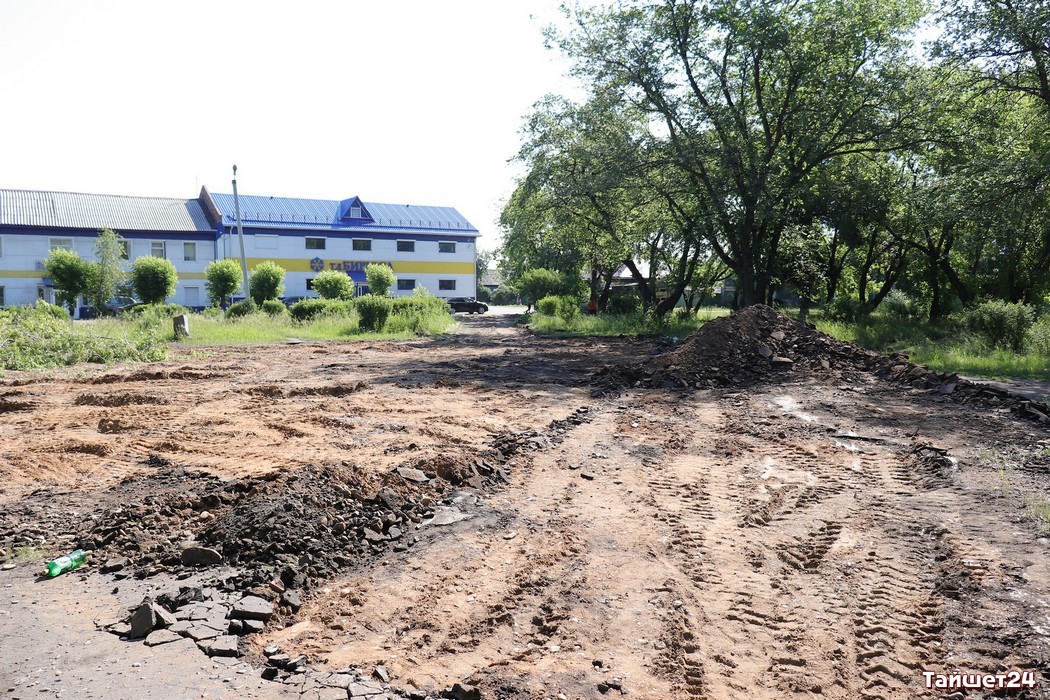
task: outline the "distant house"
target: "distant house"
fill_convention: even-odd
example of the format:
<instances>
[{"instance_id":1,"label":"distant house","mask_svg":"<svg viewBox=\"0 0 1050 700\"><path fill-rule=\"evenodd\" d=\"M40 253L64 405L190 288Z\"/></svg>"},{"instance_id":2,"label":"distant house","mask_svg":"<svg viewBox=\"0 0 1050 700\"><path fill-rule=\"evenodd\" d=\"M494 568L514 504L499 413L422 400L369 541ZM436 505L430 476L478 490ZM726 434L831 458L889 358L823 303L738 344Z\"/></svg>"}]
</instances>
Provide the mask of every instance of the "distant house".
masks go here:
<instances>
[{"instance_id":1,"label":"distant house","mask_svg":"<svg viewBox=\"0 0 1050 700\"><path fill-rule=\"evenodd\" d=\"M494 292L498 287L502 285L503 281L501 273L496 268L488 268L482 275L480 285L486 288L491 292Z\"/></svg>"}]
</instances>

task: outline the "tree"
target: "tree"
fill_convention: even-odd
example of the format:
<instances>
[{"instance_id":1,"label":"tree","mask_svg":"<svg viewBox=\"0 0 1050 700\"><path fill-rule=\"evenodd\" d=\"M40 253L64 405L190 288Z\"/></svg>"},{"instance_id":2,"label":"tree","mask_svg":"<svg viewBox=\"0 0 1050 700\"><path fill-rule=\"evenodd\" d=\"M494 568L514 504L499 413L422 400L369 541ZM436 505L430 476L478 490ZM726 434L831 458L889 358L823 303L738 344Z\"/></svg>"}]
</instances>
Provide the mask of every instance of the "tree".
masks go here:
<instances>
[{"instance_id":1,"label":"tree","mask_svg":"<svg viewBox=\"0 0 1050 700\"><path fill-rule=\"evenodd\" d=\"M124 251L124 240L110 228L103 228L99 232L95 242L95 259L87 292L85 296L95 309L102 309L108 301L116 295L118 288L127 276L122 263Z\"/></svg>"},{"instance_id":2,"label":"tree","mask_svg":"<svg viewBox=\"0 0 1050 700\"><path fill-rule=\"evenodd\" d=\"M285 270L275 262L267 260L260 263L253 270L249 281L251 299L258 305L262 305L266 300L277 300L284 292L284 286ZM238 285L239 285L240 272L238 268Z\"/></svg>"},{"instance_id":3,"label":"tree","mask_svg":"<svg viewBox=\"0 0 1050 700\"><path fill-rule=\"evenodd\" d=\"M223 308L229 304L231 298L241 286L243 281L243 274L240 265L235 259L228 258L213 261L205 268L206 286L210 302Z\"/></svg>"},{"instance_id":4,"label":"tree","mask_svg":"<svg viewBox=\"0 0 1050 700\"><path fill-rule=\"evenodd\" d=\"M346 300L353 299L355 295L355 286L353 280L344 272L337 270L324 270L316 275L313 281L313 287L323 299L339 299Z\"/></svg>"},{"instance_id":5,"label":"tree","mask_svg":"<svg viewBox=\"0 0 1050 700\"><path fill-rule=\"evenodd\" d=\"M365 268L365 273L370 292L372 294L383 297L387 295L391 287L396 283L397 279L391 267L382 264L370 263Z\"/></svg>"},{"instance_id":6,"label":"tree","mask_svg":"<svg viewBox=\"0 0 1050 700\"><path fill-rule=\"evenodd\" d=\"M131 269L131 278L134 290L139 299L146 303L153 304L163 303L166 299L175 293L178 277L177 271L173 263L167 259L150 256L144 256L135 260Z\"/></svg>"},{"instance_id":7,"label":"tree","mask_svg":"<svg viewBox=\"0 0 1050 700\"><path fill-rule=\"evenodd\" d=\"M575 280L550 270L541 268L527 271L518 278L517 285L524 302L531 306L544 297L578 293L578 276Z\"/></svg>"},{"instance_id":8,"label":"tree","mask_svg":"<svg viewBox=\"0 0 1050 700\"><path fill-rule=\"evenodd\" d=\"M73 251L59 248L51 250L48 258L43 262L43 266L57 293L59 302L66 305L72 314L75 308L76 298L80 295L88 293L93 275L91 265Z\"/></svg>"},{"instance_id":9,"label":"tree","mask_svg":"<svg viewBox=\"0 0 1050 700\"><path fill-rule=\"evenodd\" d=\"M857 5L825 0L790 2L763 0L665 0L654 4L626 3L608 9L578 10L576 31L557 40L576 65L575 73L603 92L614 92L649 115L654 138L662 141L667 151L666 166L678 172L670 178L677 202L691 205L681 213L694 219L708 238L714 253L733 270L745 305L767 301L782 234L800 216L799 208L816 170L848 154L891 150L912 134L913 123L922 115L904 100L908 75L907 34L922 14L920 4L912 0L888 0Z\"/></svg>"}]
</instances>

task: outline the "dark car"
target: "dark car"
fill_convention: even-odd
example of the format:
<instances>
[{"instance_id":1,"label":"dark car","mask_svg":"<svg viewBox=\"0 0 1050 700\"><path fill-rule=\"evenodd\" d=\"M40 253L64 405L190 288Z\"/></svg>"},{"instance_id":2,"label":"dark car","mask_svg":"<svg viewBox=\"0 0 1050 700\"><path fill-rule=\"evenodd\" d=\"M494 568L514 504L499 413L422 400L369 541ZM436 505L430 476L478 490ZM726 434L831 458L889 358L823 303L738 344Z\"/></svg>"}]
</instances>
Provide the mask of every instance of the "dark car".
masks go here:
<instances>
[{"instance_id":1,"label":"dark car","mask_svg":"<svg viewBox=\"0 0 1050 700\"><path fill-rule=\"evenodd\" d=\"M454 297L446 299L453 312L480 313L484 313L488 311L488 305L477 301L473 298L463 297Z\"/></svg>"}]
</instances>

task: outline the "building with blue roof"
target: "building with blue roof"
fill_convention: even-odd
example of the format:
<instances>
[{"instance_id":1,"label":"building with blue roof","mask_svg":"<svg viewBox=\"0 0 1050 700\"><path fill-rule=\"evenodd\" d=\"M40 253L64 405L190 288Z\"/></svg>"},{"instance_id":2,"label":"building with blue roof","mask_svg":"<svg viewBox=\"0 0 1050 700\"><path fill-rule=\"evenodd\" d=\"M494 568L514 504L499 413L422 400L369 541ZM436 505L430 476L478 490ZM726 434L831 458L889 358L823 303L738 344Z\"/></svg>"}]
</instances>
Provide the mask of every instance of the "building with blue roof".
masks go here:
<instances>
[{"instance_id":1,"label":"building with blue roof","mask_svg":"<svg viewBox=\"0 0 1050 700\"><path fill-rule=\"evenodd\" d=\"M393 294L409 295L419 286L440 297L473 296L476 288L475 266L477 229L452 207L373 203L355 196L340 200L327 200L244 195L239 197L245 252L250 270L264 260L272 260L286 269L286 296L313 296L312 279L321 270L344 270L357 284L358 293L368 293L363 268L371 262L390 265L398 279ZM54 291L41 266L53 248L67 248L90 260L94 254L94 239L101 228L112 228L125 239L129 263L140 256L153 255L171 260L180 274L176 294L168 301L198 308L207 304L203 270L212 260L241 257L233 195L213 194L203 187L197 199L184 199L0 189L0 305L32 304L37 298L54 302Z\"/></svg>"}]
</instances>

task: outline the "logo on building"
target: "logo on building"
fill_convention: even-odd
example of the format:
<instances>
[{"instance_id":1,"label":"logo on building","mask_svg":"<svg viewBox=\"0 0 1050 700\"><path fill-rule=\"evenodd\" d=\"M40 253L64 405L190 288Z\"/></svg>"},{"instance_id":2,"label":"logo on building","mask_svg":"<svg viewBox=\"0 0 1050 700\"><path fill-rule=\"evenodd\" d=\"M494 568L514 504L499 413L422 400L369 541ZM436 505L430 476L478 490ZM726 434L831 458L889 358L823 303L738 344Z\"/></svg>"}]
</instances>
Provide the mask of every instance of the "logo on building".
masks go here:
<instances>
[{"instance_id":1,"label":"logo on building","mask_svg":"<svg viewBox=\"0 0 1050 700\"><path fill-rule=\"evenodd\" d=\"M312 271L318 273L324 270L324 260L318 257L314 257L310 262L310 267Z\"/></svg>"}]
</instances>

